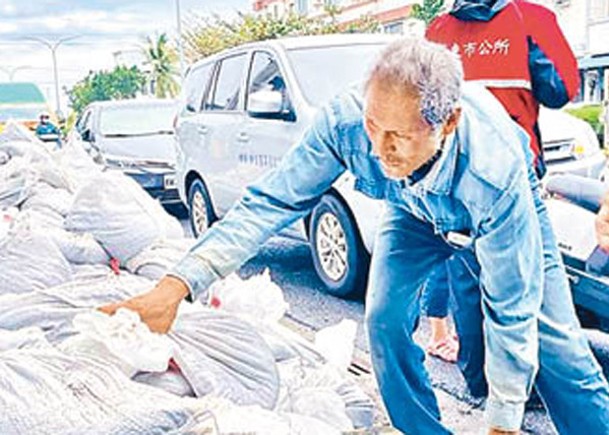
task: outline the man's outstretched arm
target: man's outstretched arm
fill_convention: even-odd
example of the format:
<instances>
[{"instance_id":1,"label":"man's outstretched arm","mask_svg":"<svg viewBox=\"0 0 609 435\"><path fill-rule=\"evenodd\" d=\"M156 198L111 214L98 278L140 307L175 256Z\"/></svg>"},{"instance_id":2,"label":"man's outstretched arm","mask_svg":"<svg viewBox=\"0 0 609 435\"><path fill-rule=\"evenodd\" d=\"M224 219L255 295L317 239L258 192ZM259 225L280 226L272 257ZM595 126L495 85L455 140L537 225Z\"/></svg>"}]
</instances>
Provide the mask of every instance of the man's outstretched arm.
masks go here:
<instances>
[{"instance_id":1,"label":"man's outstretched arm","mask_svg":"<svg viewBox=\"0 0 609 435\"><path fill-rule=\"evenodd\" d=\"M336 120L329 106L320 112L303 138L284 158L278 167L248 188L246 193L224 218L201 236L186 256L149 292L126 301L101 307L102 311L112 315L121 306L138 312L143 321L154 331L164 333L169 330L175 318L178 306L185 296L192 300L205 297L207 289L215 280L225 277L258 252L259 248L269 237L308 214L334 182L346 169L340 154L336 131Z\"/></svg>"}]
</instances>

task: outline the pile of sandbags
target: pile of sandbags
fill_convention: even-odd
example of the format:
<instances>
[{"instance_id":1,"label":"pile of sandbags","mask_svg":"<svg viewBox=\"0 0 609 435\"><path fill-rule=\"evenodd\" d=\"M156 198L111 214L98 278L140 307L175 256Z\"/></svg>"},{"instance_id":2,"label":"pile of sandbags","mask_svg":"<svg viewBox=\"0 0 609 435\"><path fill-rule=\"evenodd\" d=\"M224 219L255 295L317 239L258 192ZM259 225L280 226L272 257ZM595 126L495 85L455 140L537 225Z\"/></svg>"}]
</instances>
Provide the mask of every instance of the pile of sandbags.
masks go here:
<instances>
[{"instance_id":1,"label":"pile of sandbags","mask_svg":"<svg viewBox=\"0 0 609 435\"><path fill-rule=\"evenodd\" d=\"M181 226L132 179L118 172L103 172L82 150L69 144L61 150L50 153L16 129L11 140L0 139L0 361L0 410L0 433L29 433L42 430L48 433L164 433L249 432L270 434L301 433L335 434L372 425L374 409L372 402L344 372L328 364L331 359L314 345L278 323L288 308L280 288L271 281L268 272L245 281L234 275L210 288L210 306L183 303L170 333L162 338L151 334L135 313L121 311L117 317L110 317L94 310L101 305L127 299L147 291L187 252L193 241L184 238Z\"/></svg>"}]
</instances>

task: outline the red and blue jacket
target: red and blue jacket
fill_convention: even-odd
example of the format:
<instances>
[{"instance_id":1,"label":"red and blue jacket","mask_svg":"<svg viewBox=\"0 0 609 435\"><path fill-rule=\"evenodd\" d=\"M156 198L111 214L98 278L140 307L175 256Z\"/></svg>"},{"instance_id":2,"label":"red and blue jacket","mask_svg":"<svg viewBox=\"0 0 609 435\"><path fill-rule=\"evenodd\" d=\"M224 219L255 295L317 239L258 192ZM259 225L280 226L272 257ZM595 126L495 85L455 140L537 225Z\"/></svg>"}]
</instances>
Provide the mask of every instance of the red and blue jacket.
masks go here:
<instances>
[{"instance_id":1,"label":"red and blue jacket","mask_svg":"<svg viewBox=\"0 0 609 435\"><path fill-rule=\"evenodd\" d=\"M540 104L552 108L560 108L576 96L579 88L579 75L575 57L559 27L554 13L543 6L524 0L456 0L451 12L440 16L431 23L426 34L428 39L438 42L459 53L462 61L466 80L478 82L488 88L503 105L512 118L527 132L531 140L531 148L536 157L536 169L541 176L545 171L540 133L537 122Z\"/></svg>"}]
</instances>

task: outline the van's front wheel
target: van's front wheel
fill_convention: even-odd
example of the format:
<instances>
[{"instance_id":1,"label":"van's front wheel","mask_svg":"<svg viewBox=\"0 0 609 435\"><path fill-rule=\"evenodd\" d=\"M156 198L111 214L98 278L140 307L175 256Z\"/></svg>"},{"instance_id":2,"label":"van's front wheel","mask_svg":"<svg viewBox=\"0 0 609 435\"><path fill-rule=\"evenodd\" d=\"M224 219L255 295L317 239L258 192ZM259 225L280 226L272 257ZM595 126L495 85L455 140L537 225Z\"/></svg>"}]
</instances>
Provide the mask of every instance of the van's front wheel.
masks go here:
<instances>
[{"instance_id":1,"label":"van's front wheel","mask_svg":"<svg viewBox=\"0 0 609 435\"><path fill-rule=\"evenodd\" d=\"M313 211L310 222L310 242L314 265L317 273L326 286L328 293L338 297L358 297L363 295L366 289L369 265L369 255L364 246L354 219L350 211L338 197L331 195L325 195Z\"/></svg>"},{"instance_id":2,"label":"van's front wheel","mask_svg":"<svg viewBox=\"0 0 609 435\"><path fill-rule=\"evenodd\" d=\"M188 197L189 217L191 229L194 237L197 237L206 231L216 219L210 197L206 187L202 180L196 179L189 188Z\"/></svg>"}]
</instances>

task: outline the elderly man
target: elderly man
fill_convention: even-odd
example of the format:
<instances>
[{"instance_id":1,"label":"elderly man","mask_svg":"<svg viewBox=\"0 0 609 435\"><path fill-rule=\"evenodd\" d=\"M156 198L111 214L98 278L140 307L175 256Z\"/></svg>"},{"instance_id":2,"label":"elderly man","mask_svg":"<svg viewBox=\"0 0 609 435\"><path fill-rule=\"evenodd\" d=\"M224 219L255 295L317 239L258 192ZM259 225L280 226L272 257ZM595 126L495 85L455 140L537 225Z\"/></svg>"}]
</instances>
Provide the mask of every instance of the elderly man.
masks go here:
<instances>
[{"instance_id":1,"label":"elderly man","mask_svg":"<svg viewBox=\"0 0 609 435\"><path fill-rule=\"evenodd\" d=\"M527 134L514 124L498 102L483 88L462 85L463 75L459 61L448 49L428 41L404 39L388 45L373 68L365 88L364 101L355 93L342 94L322 110L299 144L288 153L279 167L254 185L220 223L204 234L186 257L150 292L131 300L103 308L110 313L122 305L138 311L146 323L155 331L168 331L183 297L200 298L212 282L229 274L256 253L261 244L280 229L307 215L323 194L344 171L349 170L356 176L355 186L367 195L387 201L375 246L365 310L373 364L382 396L394 427L409 434L445 434L451 431L441 424L438 406L423 364L424 353L411 337L419 316L418 289L431 270L455 252L450 233L468 232L474 242L470 247L480 265L487 349L486 370L491 390L485 411L491 433L518 433L523 417L524 405L537 374L541 396L547 399L559 430L609 434L609 389L580 331L572 305L568 286L532 168Z\"/></svg>"}]
</instances>

